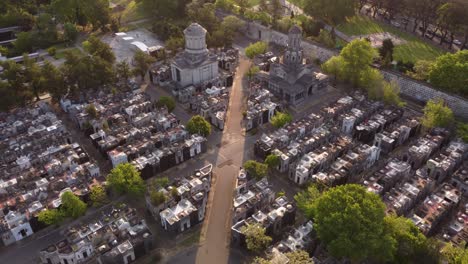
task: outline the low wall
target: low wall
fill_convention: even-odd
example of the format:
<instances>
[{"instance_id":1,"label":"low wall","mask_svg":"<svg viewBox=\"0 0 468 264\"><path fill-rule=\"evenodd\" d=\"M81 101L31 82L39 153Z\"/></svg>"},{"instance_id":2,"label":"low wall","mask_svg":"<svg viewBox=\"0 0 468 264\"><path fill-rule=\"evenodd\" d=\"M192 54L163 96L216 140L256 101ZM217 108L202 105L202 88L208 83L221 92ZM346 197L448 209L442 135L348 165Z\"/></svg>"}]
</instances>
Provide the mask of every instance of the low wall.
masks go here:
<instances>
[{"instance_id":1,"label":"low wall","mask_svg":"<svg viewBox=\"0 0 468 264\"><path fill-rule=\"evenodd\" d=\"M286 46L288 39L288 35L274 30L268 27L262 25L256 22L247 22L244 32L244 34L252 40L269 42L274 43L281 46ZM315 56L323 62L327 60L333 56L338 54L338 52L325 48L311 42L303 40L302 42L302 46L305 52L311 54Z\"/></svg>"},{"instance_id":2,"label":"low wall","mask_svg":"<svg viewBox=\"0 0 468 264\"><path fill-rule=\"evenodd\" d=\"M458 96L449 94L438 90L432 87L425 83L417 81L405 76L398 73L384 70L381 71L387 81L394 80L399 84L400 88L400 93L405 96L421 102L426 102L431 99L443 99L447 104L453 111L456 116L466 120L468 120L468 100Z\"/></svg>"}]
</instances>

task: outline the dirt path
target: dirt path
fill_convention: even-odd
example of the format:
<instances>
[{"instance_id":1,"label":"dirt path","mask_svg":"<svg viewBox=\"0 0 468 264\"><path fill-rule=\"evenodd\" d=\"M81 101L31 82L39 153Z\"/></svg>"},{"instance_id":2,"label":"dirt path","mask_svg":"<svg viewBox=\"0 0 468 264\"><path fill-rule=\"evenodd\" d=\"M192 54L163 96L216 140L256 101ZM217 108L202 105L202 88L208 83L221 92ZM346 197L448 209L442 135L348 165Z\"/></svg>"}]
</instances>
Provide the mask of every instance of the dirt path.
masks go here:
<instances>
[{"instance_id":1,"label":"dirt path","mask_svg":"<svg viewBox=\"0 0 468 264\"><path fill-rule=\"evenodd\" d=\"M203 225L200 246L197 253L196 263L204 264L217 263L215 264L227 263L229 255L230 229L231 225L232 197L235 181L239 168L243 162L247 151L244 147L245 139L242 135L242 129L241 124L242 120L243 76L250 66L250 61L241 58L231 93L226 125L225 129L222 136L222 145L217 155L228 160L220 164L214 169L216 176L216 181L210 193L208 208L205 221Z\"/></svg>"}]
</instances>

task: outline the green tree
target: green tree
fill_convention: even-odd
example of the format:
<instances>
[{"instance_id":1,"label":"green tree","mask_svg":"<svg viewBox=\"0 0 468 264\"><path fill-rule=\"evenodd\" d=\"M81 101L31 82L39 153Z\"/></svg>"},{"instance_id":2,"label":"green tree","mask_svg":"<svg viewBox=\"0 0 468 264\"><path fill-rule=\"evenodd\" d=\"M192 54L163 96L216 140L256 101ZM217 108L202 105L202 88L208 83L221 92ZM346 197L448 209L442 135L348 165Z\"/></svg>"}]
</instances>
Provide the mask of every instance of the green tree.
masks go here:
<instances>
[{"instance_id":1,"label":"green tree","mask_svg":"<svg viewBox=\"0 0 468 264\"><path fill-rule=\"evenodd\" d=\"M106 192L105 188L103 186L99 185L92 187L90 193L90 198L92 205L98 207L103 205L109 202Z\"/></svg>"},{"instance_id":2,"label":"green tree","mask_svg":"<svg viewBox=\"0 0 468 264\"><path fill-rule=\"evenodd\" d=\"M164 193L160 191L152 190L150 193L150 198L151 202L154 206L158 206L163 203L167 200L167 198Z\"/></svg>"},{"instance_id":3,"label":"green tree","mask_svg":"<svg viewBox=\"0 0 468 264\"><path fill-rule=\"evenodd\" d=\"M24 67L12 60L8 60L0 64L3 70L0 74L0 79L5 80L0 83L2 94L1 100L4 103L0 105L4 110L8 110L15 106L25 106L27 102L33 99L34 95L28 85L28 79L25 74Z\"/></svg>"},{"instance_id":4,"label":"green tree","mask_svg":"<svg viewBox=\"0 0 468 264\"><path fill-rule=\"evenodd\" d=\"M304 12L309 15L316 18L321 19L333 27L331 31L333 40L335 37L335 32L334 28L341 23L345 22L346 17L350 17L354 15L355 9L354 0L304 0Z\"/></svg>"},{"instance_id":5,"label":"green tree","mask_svg":"<svg viewBox=\"0 0 468 264\"><path fill-rule=\"evenodd\" d=\"M62 204L60 208L60 211L64 213L62 214L67 217L77 218L85 214L87 209L86 204L82 201L75 195L72 192L68 191L61 195L61 198Z\"/></svg>"},{"instance_id":6,"label":"green tree","mask_svg":"<svg viewBox=\"0 0 468 264\"><path fill-rule=\"evenodd\" d=\"M116 69L116 75L119 81L122 82L124 87L127 87L128 85L128 81L132 75L132 72L130 66L126 60L124 60L122 61L117 63L115 67Z\"/></svg>"},{"instance_id":7,"label":"green tree","mask_svg":"<svg viewBox=\"0 0 468 264\"><path fill-rule=\"evenodd\" d=\"M202 26L209 32L214 32L218 26L219 22L215 14L215 4L207 2L206 3L202 0L194 0L186 6L186 11L190 20L198 23Z\"/></svg>"},{"instance_id":8,"label":"green tree","mask_svg":"<svg viewBox=\"0 0 468 264\"><path fill-rule=\"evenodd\" d=\"M186 126L187 131L192 134L198 134L203 136L206 137L211 134L211 126L209 122L205 120L202 116L198 115L194 115L196 116L191 117Z\"/></svg>"},{"instance_id":9,"label":"green tree","mask_svg":"<svg viewBox=\"0 0 468 264\"><path fill-rule=\"evenodd\" d=\"M45 87L40 86L41 82L41 70L39 66L34 60L30 59L28 55L25 54L23 57L23 75L25 79L25 81L28 85L28 89L33 93L36 98L36 100L40 100L39 96L44 92L45 92Z\"/></svg>"},{"instance_id":10,"label":"green tree","mask_svg":"<svg viewBox=\"0 0 468 264\"><path fill-rule=\"evenodd\" d=\"M457 124L457 136L461 138L465 143L468 143L468 123L463 123L461 122Z\"/></svg>"},{"instance_id":11,"label":"green tree","mask_svg":"<svg viewBox=\"0 0 468 264\"><path fill-rule=\"evenodd\" d=\"M173 0L142 0L143 5L143 9L151 16L159 19L164 18L175 18L179 15L184 15L184 8L181 13L179 9L179 5L186 4L187 1Z\"/></svg>"},{"instance_id":12,"label":"green tree","mask_svg":"<svg viewBox=\"0 0 468 264\"><path fill-rule=\"evenodd\" d=\"M358 81L360 87L364 88L367 92L370 99L377 100L382 99L384 95L383 91L383 87L385 82L383 76L377 69L373 68L369 68L363 72L362 71Z\"/></svg>"},{"instance_id":13,"label":"green tree","mask_svg":"<svg viewBox=\"0 0 468 264\"><path fill-rule=\"evenodd\" d=\"M314 264L313 260L312 260L307 252L303 250L294 250L296 251L289 252L284 255L289 259L288 264Z\"/></svg>"},{"instance_id":14,"label":"green tree","mask_svg":"<svg viewBox=\"0 0 468 264\"><path fill-rule=\"evenodd\" d=\"M280 1L281 0L271 0L270 2L271 8L270 15L271 13L273 25L275 25L276 26L278 21L282 16L284 13L284 9Z\"/></svg>"},{"instance_id":15,"label":"green tree","mask_svg":"<svg viewBox=\"0 0 468 264\"><path fill-rule=\"evenodd\" d=\"M179 37L171 36L170 38L165 41L165 48L173 53L177 52L179 49L184 47L184 41L183 37Z\"/></svg>"},{"instance_id":16,"label":"green tree","mask_svg":"<svg viewBox=\"0 0 468 264\"><path fill-rule=\"evenodd\" d=\"M394 262L397 263L432 263L437 264L439 258L436 250L431 249L428 240L415 225L411 220L404 217L397 217L393 215L385 216L384 222L386 231L395 241L397 246L396 248Z\"/></svg>"},{"instance_id":17,"label":"green tree","mask_svg":"<svg viewBox=\"0 0 468 264\"><path fill-rule=\"evenodd\" d=\"M345 74L345 78L349 81L354 85L358 85L361 74L369 69L372 62L378 55L377 51L371 46L369 41L365 40L359 40L357 39L352 41L344 47L340 53L340 55L343 59L344 63L343 68Z\"/></svg>"},{"instance_id":18,"label":"green tree","mask_svg":"<svg viewBox=\"0 0 468 264\"><path fill-rule=\"evenodd\" d=\"M337 78L339 80L344 80L345 78L343 67L345 63L343 57L339 56L333 56L328 60L324 63L323 63L321 67L324 72L330 74L334 76L334 81L336 82Z\"/></svg>"},{"instance_id":19,"label":"green tree","mask_svg":"<svg viewBox=\"0 0 468 264\"><path fill-rule=\"evenodd\" d=\"M332 36L331 37L331 33L324 29L320 29L319 35L317 39L318 41L319 42L329 48L333 48L335 46L335 42Z\"/></svg>"},{"instance_id":20,"label":"green tree","mask_svg":"<svg viewBox=\"0 0 468 264\"><path fill-rule=\"evenodd\" d=\"M265 234L265 229L261 225L256 223L257 224L249 224L243 227L241 231L245 236L246 238L247 249L251 251L258 252L260 252L268 247L272 240L272 238Z\"/></svg>"},{"instance_id":21,"label":"green tree","mask_svg":"<svg viewBox=\"0 0 468 264\"><path fill-rule=\"evenodd\" d=\"M382 59L386 58L387 57L389 58L389 62L390 64L393 60L393 57L394 45L391 39L388 38L383 40L382 45L379 49L379 53Z\"/></svg>"},{"instance_id":22,"label":"green tree","mask_svg":"<svg viewBox=\"0 0 468 264\"><path fill-rule=\"evenodd\" d=\"M275 113L275 114L271 119L271 123L274 127L279 128L283 127L283 126L292 121L292 117L289 113L285 112L279 112L279 111Z\"/></svg>"},{"instance_id":23,"label":"green tree","mask_svg":"<svg viewBox=\"0 0 468 264\"><path fill-rule=\"evenodd\" d=\"M34 42L36 46L45 48L57 42L58 40L58 33L56 27L56 22L50 14L46 13L42 13L37 16L35 28L33 35Z\"/></svg>"},{"instance_id":24,"label":"green tree","mask_svg":"<svg viewBox=\"0 0 468 264\"><path fill-rule=\"evenodd\" d=\"M251 264L272 264L271 261L260 257L256 256L253 260Z\"/></svg>"},{"instance_id":25,"label":"green tree","mask_svg":"<svg viewBox=\"0 0 468 264\"><path fill-rule=\"evenodd\" d=\"M98 113L94 105L95 104L88 104L86 108L86 112L89 116L93 118L97 118L98 114Z\"/></svg>"},{"instance_id":26,"label":"green tree","mask_svg":"<svg viewBox=\"0 0 468 264\"><path fill-rule=\"evenodd\" d=\"M242 17L244 15L248 7L249 3L249 1L247 0L237 0L237 3L239 7L239 13Z\"/></svg>"},{"instance_id":27,"label":"green tree","mask_svg":"<svg viewBox=\"0 0 468 264\"><path fill-rule=\"evenodd\" d=\"M75 25L71 23L68 22L64 24L64 38L69 42L74 42L77 38L79 33Z\"/></svg>"},{"instance_id":28,"label":"green tree","mask_svg":"<svg viewBox=\"0 0 468 264\"><path fill-rule=\"evenodd\" d=\"M259 72L260 72L260 71L259 67L254 65L255 66L251 66L246 73L246 77L247 76L249 81L252 80L255 75Z\"/></svg>"},{"instance_id":29,"label":"green tree","mask_svg":"<svg viewBox=\"0 0 468 264\"><path fill-rule=\"evenodd\" d=\"M33 45L34 41L31 32L21 32L16 35L16 39L13 43L13 50L14 54L19 55L19 54L28 53L32 52L34 44Z\"/></svg>"},{"instance_id":30,"label":"green tree","mask_svg":"<svg viewBox=\"0 0 468 264\"><path fill-rule=\"evenodd\" d=\"M61 212L57 209L46 209L39 212L38 216L38 220L42 223L46 224L47 225L55 225L60 224L63 220L64 217L63 216Z\"/></svg>"},{"instance_id":31,"label":"green tree","mask_svg":"<svg viewBox=\"0 0 468 264\"><path fill-rule=\"evenodd\" d=\"M264 163L267 164L268 168L273 169L273 168L277 168L280 164L280 158L279 156L274 154L269 154L265 159Z\"/></svg>"},{"instance_id":32,"label":"green tree","mask_svg":"<svg viewBox=\"0 0 468 264\"><path fill-rule=\"evenodd\" d=\"M454 246L452 243L446 243L442 250L442 255L444 260L451 264L464 264L468 263L468 249L461 247Z\"/></svg>"},{"instance_id":33,"label":"green tree","mask_svg":"<svg viewBox=\"0 0 468 264\"><path fill-rule=\"evenodd\" d=\"M60 97L66 94L67 90L65 83L64 77L61 71L51 63L49 61L45 61L41 68L41 74L40 72L41 77L40 82L41 89L48 91L51 96L53 100L58 101Z\"/></svg>"},{"instance_id":34,"label":"green tree","mask_svg":"<svg viewBox=\"0 0 468 264\"><path fill-rule=\"evenodd\" d=\"M159 107L166 106L169 112L171 112L175 109L176 105L176 104L175 100L171 97L167 96L161 96L157 102L156 101L156 106Z\"/></svg>"},{"instance_id":35,"label":"green tree","mask_svg":"<svg viewBox=\"0 0 468 264\"><path fill-rule=\"evenodd\" d=\"M121 163L111 170L111 171L107 177L107 181L109 184L109 186L119 194L127 193L134 196L140 196L144 194L145 188L145 184L143 180L140 176L140 174L134 166L129 163Z\"/></svg>"},{"instance_id":36,"label":"green tree","mask_svg":"<svg viewBox=\"0 0 468 264\"><path fill-rule=\"evenodd\" d=\"M245 48L245 53L248 58L252 59L256 56L262 54L266 52L268 48L268 44L266 42L260 41L255 43L254 43Z\"/></svg>"},{"instance_id":37,"label":"green tree","mask_svg":"<svg viewBox=\"0 0 468 264\"><path fill-rule=\"evenodd\" d=\"M294 197L295 202L296 200L297 207L308 219L312 219L313 215L313 204L316 199L320 197L321 194L319 190L315 184L310 184L307 188L307 189L297 193Z\"/></svg>"},{"instance_id":38,"label":"green tree","mask_svg":"<svg viewBox=\"0 0 468 264\"><path fill-rule=\"evenodd\" d=\"M386 104L393 105L401 107L402 107L406 104L400 99L399 95L400 91L400 87L396 81L387 82L385 81L383 85L383 100Z\"/></svg>"},{"instance_id":39,"label":"green tree","mask_svg":"<svg viewBox=\"0 0 468 264\"><path fill-rule=\"evenodd\" d=\"M468 50L457 51L455 54L448 53L437 58L434 64L433 64L429 73L429 79L430 83L436 86L444 89L451 92L459 93L463 95L468 95L468 80L467 76L468 68Z\"/></svg>"},{"instance_id":40,"label":"green tree","mask_svg":"<svg viewBox=\"0 0 468 264\"><path fill-rule=\"evenodd\" d=\"M268 166L265 164L258 162L254 160L247 160L243 165L244 168L248 174L252 176L258 180L262 179L263 177L267 176L268 172Z\"/></svg>"},{"instance_id":41,"label":"green tree","mask_svg":"<svg viewBox=\"0 0 468 264\"><path fill-rule=\"evenodd\" d=\"M422 125L427 128L442 127L449 127L454 123L454 118L453 111L449 107L444 104L443 100L429 100L423 110L424 111L424 115L422 119Z\"/></svg>"},{"instance_id":42,"label":"green tree","mask_svg":"<svg viewBox=\"0 0 468 264\"><path fill-rule=\"evenodd\" d=\"M169 181L168 177L163 177L159 178L156 178L154 181L156 186L159 187L165 188L165 187L169 186Z\"/></svg>"},{"instance_id":43,"label":"green tree","mask_svg":"<svg viewBox=\"0 0 468 264\"><path fill-rule=\"evenodd\" d=\"M109 6L108 0L82 0L78 1L74 0L52 0L50 6L52 10L57 16L60 21L65 22L76 23L82 26L89 24L87 23L92 24L94 29L101 28L110 23L110 19Z\"/></svg>"},{"instance_id":44,"label":"green tree","mask_svg":"<svg viewBox=\"0 0 468 264\"><path fill-rule=\"evenodd\" d=\"M353 261L357 262L370 259L380 262L384 262L392 259L396 244L392 237L384 232L384 226L385 206L378 195L368 192L363 186L352 184L348 184L329 189L313 202L313 212L315 229L320 240L324 242L330 254L337 258L348 258Z\"/></svg>"},{"instance_id":45,"label":"green tree","mask_svg":"<svg viewBox=\"0 0 468 264\"><path fill-rule=\"evenodd\" d=\"M433 63L431 61L423 60L418 60L415 64L413 68L413 71L408 71L407 74L411 77L417 80L425 81L428 80L430 71Z\"/></svg>"},{"instance_id":46,"label":"green tree","mask_svg":"<svg viewBox=\"0 0 468 264\"><path fill-rule=\"evenodd\" d=\"M135 52L134 59L135 66L134 71L134 73L141 76L141 77L143 81L151 65L152 64L156 61L155 58L142 51L139 50Z\"/></svg>"},{"instance_id":47,"label":"green tree","mask_svg":"<svg viewBox=\"0 0 468 264\"><path fill-rule=\"evenodd\" d=\"M93 35L91 35L87 40L83 42L83 48L90 54L94 56L97 56L101 58L107 62L113 64L115 61L115 56L111 48L108 44L103 42L97 37Z\"/></svg>"},{"instance_id":48,"label":"green tree","mask_svg":"<svg viewBox=\"0 0 468 264\"><path fill-rule=\"evenodd\" d=\"M61 68L65 80L68 87L73 92L85 92L91 90L96 90L105 86L115 83L115 73L112 64L98 56L83 56L75 54L71 52L65 52L65 61Z\"/></svg>"},{"instance_id":49,"label":"green tree","mask_svg":"<svg viewBox=\"0 0 468 264\"><path fill-rule=\"evenodd\" d=\"M224 18L218 30L216 31L221 31L223 34L222 43L224 47L231 47L235 36L239 31L245 24L245 22L235 16L231 15Z\"/></svg>"}]
</instances>

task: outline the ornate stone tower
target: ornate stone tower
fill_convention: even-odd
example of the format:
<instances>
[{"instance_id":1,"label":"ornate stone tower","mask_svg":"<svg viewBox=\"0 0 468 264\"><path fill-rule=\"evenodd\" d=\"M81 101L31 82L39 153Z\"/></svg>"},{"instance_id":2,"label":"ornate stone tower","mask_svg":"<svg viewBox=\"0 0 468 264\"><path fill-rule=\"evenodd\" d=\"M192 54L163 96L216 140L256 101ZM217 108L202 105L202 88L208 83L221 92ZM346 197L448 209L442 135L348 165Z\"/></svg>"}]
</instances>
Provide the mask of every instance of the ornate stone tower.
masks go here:
<instances>
[{"instance_id":1,"label":"ornate stone tower","mask_svg":"<svg viewBox=\"0 0 468 264\"><path fill-rule=\"evenodd\" d=\"M184 30L185 40L185 53L189 56L191 61L196 62L204 58L208 51L206 43L206 29L205 29L197 23L193 23Z\"/></svg>"},{"instance_id":2,"label":"ornate stone tower","mask_svg":"<svg viewBox=\"0 0 468 264\"><path fill-rule=\"evenodd\" d=\"M288 31L288 46L286 51L284 55L283 62L289 69L294 70L299 69L302 65L302 61L303 57L301 44L302 38L302 30L296 24Z\"/></svg>"}]
</instances>

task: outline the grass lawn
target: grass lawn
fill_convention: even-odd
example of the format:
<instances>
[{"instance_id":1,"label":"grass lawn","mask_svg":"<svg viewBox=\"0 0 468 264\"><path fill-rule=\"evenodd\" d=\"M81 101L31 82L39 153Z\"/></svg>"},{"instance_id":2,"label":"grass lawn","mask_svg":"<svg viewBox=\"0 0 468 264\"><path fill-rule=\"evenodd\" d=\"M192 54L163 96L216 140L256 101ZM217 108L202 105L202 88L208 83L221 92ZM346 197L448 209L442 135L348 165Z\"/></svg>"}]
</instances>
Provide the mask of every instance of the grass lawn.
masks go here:
<instances>
[{"instance_id":1,"label":"grass lawn","mask_svg":"<svg viewBox=\"0 0 468 264\"><path fill-rule=\"evenodd\" d=\"M121 23L126 23L142 19L146 17L145 11L141 3L142 2L138 3L134 0L121 0L117 1L114 1L114 3L120 4L126 8L122 11L118 13L117 13L112 14L116 17L122 16L121 17Z\"/></svg>"},{"instance_id":2,"label":"grass lawn","mask_svg":"<svg viewBox=\"0 0 468 264\"><path fill-rule=\"evenodd\" d=\"M381 24L374 21L369 18L360 16L356 16L351 18L344 24L339 25L337 29L349 36L370 34L374 33L387 32L391 33L407 41L407 43L395 47L394 54L395 60L400 60L408 62L415 62L418 60L432 60L447 52L435 46L425 42L413 35L402 31L388 25Z\"/></svg>"}]
</instances>

